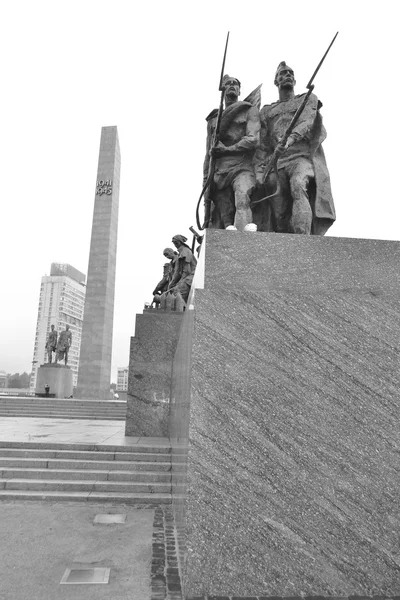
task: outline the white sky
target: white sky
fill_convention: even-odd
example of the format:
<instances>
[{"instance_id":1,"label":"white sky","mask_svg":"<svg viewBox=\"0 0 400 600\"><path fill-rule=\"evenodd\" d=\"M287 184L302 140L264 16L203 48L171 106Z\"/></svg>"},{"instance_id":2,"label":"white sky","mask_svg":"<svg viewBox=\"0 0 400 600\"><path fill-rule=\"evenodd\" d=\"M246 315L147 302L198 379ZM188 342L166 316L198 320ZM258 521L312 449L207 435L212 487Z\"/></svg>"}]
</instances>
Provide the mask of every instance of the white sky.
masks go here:
<instances>
[{"instance_id":1,"label":"white sky","mask_svg":"<svg viewBox=\"0 0 400 600\"><path fill-rule=\"evenodd\" d=\"M400 209L396 175L399 169L399 149L398 2L386 0L251 1L121 1L117 0L11 1L0 4L2 31L0 36L2 119L0 152L1 178L1 219L0 370L30 373L41 276L49 274L51 262L67 262L87 274L101 126L117 125L122 157L114 330L112 379L116 381L116 367L128 365L130 337L134 333L135 314L140 312L162 274L163 251L175 233L189 236L188 227L195 224L195 206L201 189L207 114L219 104L218 84L226 32L231 30L226 72L242 81L242 99L262 82L262 105L278 99L273 80L277 64L284 59L296 72L296 92L301 94L336 30L340 33L315 81L315 92L323 103L322 115L329 136L324 144L338 218L328 234L334 236L399 240Z\"/></svg>"}]
</instances>

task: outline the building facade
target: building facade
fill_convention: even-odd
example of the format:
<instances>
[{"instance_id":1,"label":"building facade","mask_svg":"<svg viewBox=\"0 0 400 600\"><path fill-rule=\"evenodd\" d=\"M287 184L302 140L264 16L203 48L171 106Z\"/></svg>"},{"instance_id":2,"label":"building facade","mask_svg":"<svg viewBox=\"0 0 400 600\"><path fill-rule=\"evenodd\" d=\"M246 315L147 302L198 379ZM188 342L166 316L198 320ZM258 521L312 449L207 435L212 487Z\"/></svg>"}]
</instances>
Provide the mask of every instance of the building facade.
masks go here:
<instances>
[{"instance_id":1,"label":"building facade","mask_svg":"<svg viewBox=\"0 0 400 600\"><path fill-rule=\"evenodd\" d=\"M68 323L72 336L72 343L68 357L68 364L73 372L73 386L77 385L83 317L86 290L85 283L85 275L73 267L67 264L51 263L50 276L42 276L39 300L37 323L32 364L32 371L30 383L30 389L35 391L38 367L42 364L47 362L46 341L52 325L54 325L59 335Z\"/></svg>"},{"instance_id":2,"label":"building facade","mask_svg":"<svg viewBox=\"0 0 400 600\"><path fill-rule=\"evenodd\" d=\"M128 387L128 376L129 368L127 367L123 368L119 367L117 370L117 384L116 391L127 391Z\"/></svg>"}]
</instances>

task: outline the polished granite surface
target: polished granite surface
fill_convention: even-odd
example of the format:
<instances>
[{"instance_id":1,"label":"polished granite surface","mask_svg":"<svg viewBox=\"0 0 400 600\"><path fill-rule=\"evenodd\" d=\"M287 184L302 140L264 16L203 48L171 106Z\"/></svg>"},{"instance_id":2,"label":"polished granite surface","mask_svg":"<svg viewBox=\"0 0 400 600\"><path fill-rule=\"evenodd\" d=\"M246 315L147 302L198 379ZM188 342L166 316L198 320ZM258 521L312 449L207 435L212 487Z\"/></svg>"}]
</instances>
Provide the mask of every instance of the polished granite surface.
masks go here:
<instances>
[{"instance_id":1,"label":"polished granite surface","mask_svg":"<svg viewBox=\"0 0 400 600\"><path fill-rule=\"evenodd\" d=\"M181 387L176 369L172 430L176 515L185 521L187 553L182 573L186 594L278 595L391 595L400 592L399 512L400 332L400 242L217 231L207 231L204 290L195 290L192 330L186 341L186 360ZM180 468L186 446L188 451L186 499L182 485L185 477Z\"/></svg>"}]
</instances>

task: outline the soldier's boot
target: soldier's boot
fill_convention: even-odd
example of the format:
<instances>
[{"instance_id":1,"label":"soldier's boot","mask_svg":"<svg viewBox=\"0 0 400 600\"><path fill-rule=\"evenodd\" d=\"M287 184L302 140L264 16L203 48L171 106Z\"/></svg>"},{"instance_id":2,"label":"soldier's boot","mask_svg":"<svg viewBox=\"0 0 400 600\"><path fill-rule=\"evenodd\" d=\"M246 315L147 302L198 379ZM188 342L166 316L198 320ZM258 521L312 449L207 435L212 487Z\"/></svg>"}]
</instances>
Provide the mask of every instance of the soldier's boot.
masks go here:
<instances>
[{"instance_id":1,"label":"soldier's boot","mask_svg":"<svg viewBox=\"0 0 400 600\"><path fill-rule=\"evenodd\" d=\"M312 215L311 208L307 211L295 211L295 205L293 205L292 221L292 225L294 233L296 234L311 235Z\"/></svg>"}]
</instances>

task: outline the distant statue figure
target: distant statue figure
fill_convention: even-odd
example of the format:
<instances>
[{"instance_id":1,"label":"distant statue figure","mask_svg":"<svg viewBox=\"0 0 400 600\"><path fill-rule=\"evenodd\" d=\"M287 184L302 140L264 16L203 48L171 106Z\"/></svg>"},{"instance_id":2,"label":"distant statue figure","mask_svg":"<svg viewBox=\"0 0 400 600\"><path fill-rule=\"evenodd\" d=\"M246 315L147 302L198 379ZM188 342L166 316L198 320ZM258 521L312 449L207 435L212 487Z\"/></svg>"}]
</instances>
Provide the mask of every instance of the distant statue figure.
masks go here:
<instances>
[{"instance_id":1,"label":"distant statue figure","mask_svg":"<svg viewBox=\"0 0 400 600\"><path fill-rule=\"evenodd\" d=\"M274 82L279 91L279 100L262 108L260 112L261 126L261 149L257 152L255 161L258 182L261 186L261 195L266 196L274 193L277 188L277 179L276 172L272 171L266 182L262 174L266 172L274 150L279 157L277 161L277 169L281 190L280 194L253 207L253 212L261 217L259 222L256 218L260 230L287 233L324 235L336 218L330 184L330 180L323 150L321 145L326 136L319 110L322 104L315 94L311 94L299 119L285 145L280 142L305 94L294 96L295 77L293 71L284 61L278 65Z\"/></svg>"},{"instance_id":2,"label":"distant statue figure","mask_svg":"<svg viewBox=\"0 0 400 600\"><path fill-rule=\"evenodd\" d=\"M172 241L178 251L178 256L174 262L174 270L170 284L168 289L176 296L181 297L185 304L188 298L192 283L197 261L188 245L186 244L187 238L182 235L177 235L172 238Z\"/></svg>"},{"instance_id":3,"label":"distant statue figure","mask_svg":"<svg viewBox=\"0 0 400 600\"><path fill-rule=\"evenodd\" d=\"M48 363L51 364L52 362L52 352L56 352L57 346L57 335L58 335L54 325L51 325L51 330L49 333L46 344L46 349L48 357Z\"/></svg>"},{"instance_id":4,"label":"distant statue figure","mask_svg":"<svg viewBox=\"0 0 400 600\"><path fill-rule=\"evenodd\" d=\"M153 295L153 302L155 302L154 298L157 294L161 294L167 291L171 281L174 269L174 264L179 254L171 248L165 248L163 252L164 257L170 260L170 263L165 265L163 278L159 282L154 289L152 293Z\"/></svg>"},{"instance_id":5,"label":"distant statue figure","mask_svg":"<svg viewBox=\"0 0 400 600\"><path fill-rule=\"evenodd\" d=\"M68 362L68 355L72 342L72 334L69 330L69 326L67 323L65 331L61 331L58 339L57 350L57 360L62 360L63 358L66 366Z\"/></svg>"},{"instance_id":6,"label":"distant statue figure","mask_svg":"<svg viewBox=\"0 0 400 600\"><path fill-rule=\"evenodd\" d=\"M161 295L160 293L156 293L155 295L154 293L153 299L151 304L151 308L153 308L153 305L157 310L160 306L161 302Z\"/></svg>"},{"instance_id":7,"label":"distant statue figure","mask_svg":"<svg viewBox=\"0 0 400 600\"><path fill-rule=\"evenodd\" d=\"M203 185L205 185L209 175L210 163L210 155L215 158L214 175L205 197L211 202L209 227L214 228L245 231L248 224L253 225L249 230L254 230L253 216L250 206L250 198L256 184L253 163L254 153L260 142L260 120L259 116L260 94L260 86L243 101L238 101L241 85L238 79L225 75L222 80L222 89L225 93L224 97L225 105L222 115L218 143L212 148L214 132L217 125L218 109L213 110L207 118L207 150L204 162L204 171Z\"/></svg>"}]
</instances>

